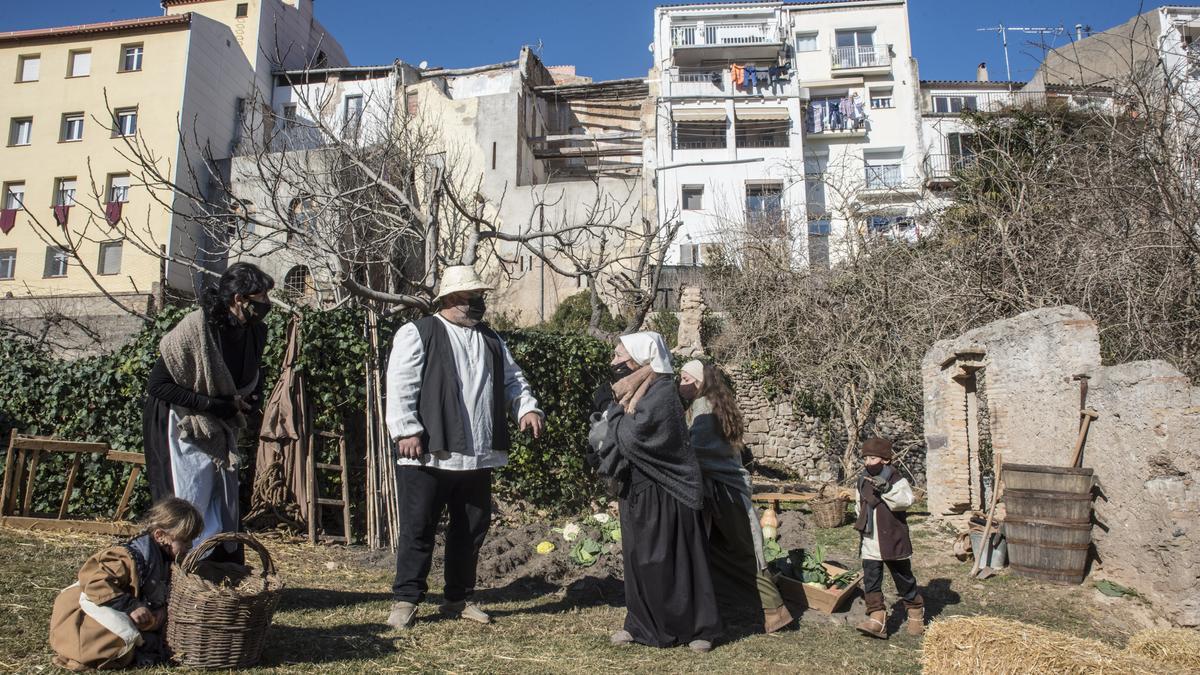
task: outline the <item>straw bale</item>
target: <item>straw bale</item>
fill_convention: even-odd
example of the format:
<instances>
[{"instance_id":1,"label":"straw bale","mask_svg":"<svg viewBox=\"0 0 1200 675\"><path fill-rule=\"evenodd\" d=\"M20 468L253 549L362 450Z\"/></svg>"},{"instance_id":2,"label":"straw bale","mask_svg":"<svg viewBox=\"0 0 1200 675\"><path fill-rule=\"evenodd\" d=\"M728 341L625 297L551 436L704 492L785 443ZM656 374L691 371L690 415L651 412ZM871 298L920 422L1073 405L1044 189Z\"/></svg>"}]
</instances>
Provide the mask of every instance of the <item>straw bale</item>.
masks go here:
<instances>
[{"instance_id":1,"label":"straw bale","mask_svg":"<svg viewBox=\"0 0 1200 675\"><path fill-rule=\"evenodd\" d=\"M992 617L952 617L934 622L928 627L923 645L922 666L924 675L959 675L963 673L987 673L991 675L1013 675L1031 673L1054 673L1068 675L1156 675L1174 670L1093 640L1079 638L1036 626Z\"/></svg>"},{"instance_id":2,"label":"straw bale","mask_svg":"<svg viewBox=\"0 0 1200 675\"><path fill-rule=\"evenodd\" d=\"M1151 659L1158 663L1167 664L1195 672L1200 672L1200 632L1193 630L1177 629L1152 629L1141 631L1131 638L1125 651L1130 654Z\"/></svg>"}]
</instances>

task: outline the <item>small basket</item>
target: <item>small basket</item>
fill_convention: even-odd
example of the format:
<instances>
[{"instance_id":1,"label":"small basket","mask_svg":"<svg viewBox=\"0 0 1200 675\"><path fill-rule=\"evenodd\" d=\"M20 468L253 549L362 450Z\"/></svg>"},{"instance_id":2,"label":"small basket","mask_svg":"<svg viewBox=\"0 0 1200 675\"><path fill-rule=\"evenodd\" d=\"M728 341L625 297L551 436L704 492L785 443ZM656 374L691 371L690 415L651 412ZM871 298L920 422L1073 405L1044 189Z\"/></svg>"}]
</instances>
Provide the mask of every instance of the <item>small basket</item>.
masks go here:
<instances>
[{"instance_id":1,"label":"small basket","mask_svg":"<svg viewBox=\"0 0 1200 675\"><path fill-rule=\"evenodd\" d=\"M235 533L220 533L206 540L188 554L173 570L168 612L166 640L175 661L188 667L214 669L244 668L255 665L259 661L267 632L282 591L282 584L278 581L274 564L266 548L252 536ZM261 559L261 587L257 592L243 593L231 587L216 585L197 574L202 558L216 546L226 542L237 542L254 549Z\"/></svg>"},{"instance_id":2,"label":"small basket","mask_svg":"<svg viewBox=\"0 0 1200 675\"><path fill-rule=\"evenodd\" d=\"M816 499L812 500L809 504L815 526L823 529L840 527L846 523L847 505L849 501L846 497L840 495L830 498L823 498L827 485L820 488Z\"/></svg>"}]
</instances>

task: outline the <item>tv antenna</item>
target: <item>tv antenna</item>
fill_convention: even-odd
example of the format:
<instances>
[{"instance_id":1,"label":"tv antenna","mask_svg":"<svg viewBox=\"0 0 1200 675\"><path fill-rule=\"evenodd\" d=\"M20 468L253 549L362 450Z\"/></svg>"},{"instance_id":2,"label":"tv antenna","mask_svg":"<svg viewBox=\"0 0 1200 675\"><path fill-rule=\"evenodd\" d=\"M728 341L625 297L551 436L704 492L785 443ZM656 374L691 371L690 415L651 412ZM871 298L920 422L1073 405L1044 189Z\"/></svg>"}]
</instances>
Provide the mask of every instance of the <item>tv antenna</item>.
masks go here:
<instances>
[{"instance_id":1,"label":"tv antenna","mask_svg":"<svg viewBox=\"0 0 1200 675\"><path fill-rule=\"evenodd\" d=\"M1045 35L1059 36L1065 32L1063 26L1055 27L1008 27L1002 23L994 27L979 28L976 32L997 32L1001 37L1005 60L1006 70L1006 79L1012 82L1012 77L1009 56L1007 34L1010 31L1038 35L1044 52L1048 48L1045 43Z\"/></svg>"}]
</instances>

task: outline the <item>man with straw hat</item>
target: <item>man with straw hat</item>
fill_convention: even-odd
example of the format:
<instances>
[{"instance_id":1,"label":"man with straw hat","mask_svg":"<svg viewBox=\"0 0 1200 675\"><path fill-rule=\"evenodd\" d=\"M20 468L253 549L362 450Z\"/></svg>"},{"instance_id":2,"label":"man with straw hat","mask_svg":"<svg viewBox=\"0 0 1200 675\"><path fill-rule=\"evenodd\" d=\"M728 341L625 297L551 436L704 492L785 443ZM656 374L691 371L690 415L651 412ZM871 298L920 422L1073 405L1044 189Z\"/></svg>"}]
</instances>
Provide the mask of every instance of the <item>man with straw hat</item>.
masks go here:
<instances>
[{"instance_id":1,"label":"man with straw hat","mask_svg":"<svg viewBox=\"0 0 1200 675\"><path fill-rule=\"evenodd\" d=\"M540 437L544 418L524 376L502 339L482 321L486 308L485 292L492 289L469 265L447 267L436 299L439 312L403 326L396 334L387 369L386 423L397 449L400 514L393 607L387 623L401 629L411 626L427 590L437 526L443 511L449 510L449 522L446 532L444 614L488 624L491 617L470 601L474 590L479 552L490 524L492 470L506 465L510 442L505 411L513 412L521 431Z\"/></svg>"}]
</instances>

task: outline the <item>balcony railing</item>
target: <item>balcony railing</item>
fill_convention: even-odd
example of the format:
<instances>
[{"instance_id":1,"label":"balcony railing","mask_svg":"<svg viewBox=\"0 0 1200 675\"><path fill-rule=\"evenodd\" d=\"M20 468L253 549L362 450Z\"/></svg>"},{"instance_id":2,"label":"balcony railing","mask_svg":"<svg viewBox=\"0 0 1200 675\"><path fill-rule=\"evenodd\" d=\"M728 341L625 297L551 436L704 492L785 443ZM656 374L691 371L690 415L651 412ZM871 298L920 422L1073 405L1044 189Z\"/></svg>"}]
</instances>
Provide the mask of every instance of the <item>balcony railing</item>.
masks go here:
<instances>
[{"instance_id":1,"label":"balcony railing","mask_svg":"<svg viewBox=\"0 0 1200 675\"><path fill-rule=\"evenodd\" d=\"M943 181L952 179L958 174L974 166L977 158L973 155L939 154L927 156L925 163L926 175L929 180Z\"/></svg>"},{"instance_id":2,"label":"balcony railing","mask_svg":"<svg viewBox=\"0 0 1200 675\"><path fill-rule=\"evenodd\" d=\"M1111 112L1113 108L1113 98L1109 95L1100 94L1047 92L1041 91L1017 91L1013 92L983 92L971 94L947 93L927 93L923 108L926 115L958 115L969 112L1004 113L1041 110Z\"/></svg>"},{"instance_id":3,"label":"balcony railing","mask_svg":"<svg viewBox=\"0 0 1200 675\"><path fill-rule=\"evenodd\" d=\"M866 167L866 189L871 190L895 190L903 187L903 177L901 165L897 164L889 165L875 165Z\"/></svg>"},{"instance_id":4,"label":"balcony railing","mask_svg":"<svg viewBox=\"0 0 1200 675\"><path fill-rule=\"evenodd\" d=\"M672 26L672 44L676 47L748 45L773 43L781 41L776 23L769 21L756 22L708 24L699 24Z\"/></svg>"},{"instance_id":5,"label":"balcony railing","mask_svg":"<svg viewBox=\"0 0 1200 675\"><path fill-rule=\"evenodd\" d=\"M882 67L891 66L891 45L863 45L855 47L839 47L831 49L832 65L833 70L839 70Z\"/></svg>"}]
</instances>

